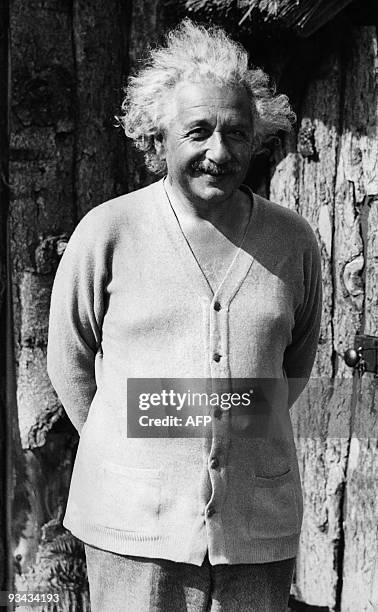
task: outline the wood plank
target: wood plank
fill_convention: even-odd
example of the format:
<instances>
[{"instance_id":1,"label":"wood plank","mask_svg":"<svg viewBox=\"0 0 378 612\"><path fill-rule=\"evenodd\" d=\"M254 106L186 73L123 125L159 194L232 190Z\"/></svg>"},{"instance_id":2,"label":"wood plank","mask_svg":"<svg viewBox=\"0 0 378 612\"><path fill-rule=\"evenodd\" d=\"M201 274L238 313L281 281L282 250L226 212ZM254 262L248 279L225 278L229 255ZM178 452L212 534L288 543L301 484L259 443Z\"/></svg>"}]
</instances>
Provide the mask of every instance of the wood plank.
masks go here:
<instances>
[{"instance_id":1,"label":"wood plank","mask_svg":"<svg viewBox=\"0 0 378 612\"><path fill-rule=\"evenodd\" d=\"M374 335L378 334L377 288L378 283L377 250L378 217L376 200L369 198L373 193L378 194L377 174L378 108L377 81L377 40L376 29L371 26L354 29L345 66L345 83L343 123L337 177L337 205L339 224L337 247L338 251L336 274L337 286L335 316L335 346L340 358L340 374L346 369L341 360L342 353L353 341L355 333L359 331ZM352 430L346 476L346 485L343 509L344 542L341 605L342 612L365 612L374 610L373 598L378 605L376 588L377 580L378 521L377 386L377 381L372 374L365 374L361 381L355 381L355 397Z\"/></svg>"},{"instance_id":2,"label":"wood plank","mask_svg":"<svg viewBox=\"0 0 378 612\"><path fill-rule=\"evenodd\" d=\"M301 114L301 125L297 149L301 150L301 131L309 137L313 129L313 150L307 158L300 153L299 184L299 211L309 222L318 236L322 262L323 296L323 311L319 347L309 387L296 405L293 418L298 436L298 453L302 470L305 514L296 569L295 591L297 598L311 605L334 607L337 599L338 571L337 559L340 536L339 512L342 490L343 471L347 455L346 442L333 436L337 425L331 422L331 416L336 411L340 412L343 426L348 419L344 411L348 409L344 394L339 398L339 388L332 379L334 364L333 344L334 340L333 318L334 300L333 258L335 246L334 242L335 222L335 183L340 115L341 77L341 64L339 55L335 53L319 71L323 76L312 81L306 96ZM344 389L347 398L349 393Z\"/></svg>"},{"instance_id":3,"label":"wood plank","mask_svg":"<svg viewBox=\"0 0 378 612\"><path fill-rule=\"evenodd\" d=\"M342 601L341 612L351 612L357 609L363 612L371 612L378 609L378 382L373 374L365 373L358 385L358 390L353 433L348 464L346 498L344 512L345 547L344 556ZM366 257L365 333L378 336L378 197L365 205L370 207L368 218L365 249Z\"/></svg>"},{"instance_id":4,"label":"wood plank","mask_svg":"<svg viewBox=\"0 0 378 612\"><path fill-rule=\"evenodd\" d=\"M9 201L8 178L8 101L9 97L8 84L8 34L9 6L8 2L2 2L0 6L0 21L2 25L0 33L0 424L0 544L0 590L6 590L9 577L8 543L10 538L9 493L9 487L12 476L11 472L9 440L11 428L9 386L7 394L7 304L8 291L6 270L7 266L7 222Z\"/></svg>"},{"instance_id":5,"label":"wood plank","mask_svg":"<svg viewBox=\"0 0 378 612\"><path fill-rule=\"evenodd\" d=\"M53 391L46 374L46 349L49 295L57 263L69 236L79 219L93 206L128 190L125 138L121 131L115 129L113 116L119 111L123 83L129 64L128 55L131 3L114 0L110 3L62 0L14 0L11 15L14 101L13 105L10 172L12 185L11 232L13 264L15 326L14 335L17 342L18 373L17 378L18 412L23 450L19 450L14 512L14 540L17 544L15 554L21 555L17 584L18 588L47 589L52 585L64 588L67 595L61 606L62 612L74 609L80 611L89 610L84 553L81 543L72 551L61 523L78 436L66 418L61 418L62 408ZM149 5L151 9L156 5L152 0Z\"/></svg>"},{"instance_id":6,"label":"wood plank","mask_svg":"<svg viewBox=\"0 0 378 612\"><path fill-rule=\"evenodd\" d=\"M75 197L78 220L94 206L128 191L125 137L121 129L116 129L115 115L119 113L128 64L128 39L131 22L130 8L127 3L114 0L91 2L87 0L74 0L73 26L76 89L75 108L76 118L75 165Z\"/></svg>"},{"instance_id":7,"label":"wood plank","mask_svg":"<svg viewBox=\"0 0 378 612\"><path fill-rule=\"evenodd\" d=\"M333 333L334 285L332 267L334 246L335 182L340 117L341 71L340 58L335 54L327 59L327 64L319 68L319 74L311 82L300 110L298 143L293 143L292 137L286 141L286 156L279 163L272 178L270 195L271 199L298 211L309 221L318 238L322 261L323 293L323 312L320 341L310 384L292 410L292 416L303 488L304 502L304 520L292 591L296 599L312 605L334 607L337 599L338 570L337 559L340 536L340 509L344 468L347 455L346 441L339 441L334 434L342 429L348 432L350 384L340 399L340 389L333 381ZM309 147L301 146L307 136ZM337 413L340 417L336 420L331 416Z\"/></svg>"},{"instance_id":8,"label":"wood plank","mask_svg":"<svg viewBox=\"0 0 378 612\"><path fill-rule=\"evenodd\" d=\"M162 8L159 0L135 0L132 5L132 11L130 32L129 57L129 75L136 74L141 64L141 61L146 58L148 48L161 39L161 33L164 29L164 23L161 22L161 14ZM128 139L126 144L128 171L128 176L129 190L132 191L152 183L156 180L156 176L152 175L145 167L143 154L135 149L131 141Z\"/></svg>"},{"instance_id":9,"label":"wood plank","mask_svg":"<svg viewBox=\"0 0 378 612\"><path fill-rule=\"evenodd\" d=\"M20 569L23 581L32 589L38 584L46 589L52 576L59 585L62 569L72 561L63 554L58 564L51 555L46 566L46 548L41 539L41 528L52 519L60 522L62 507L67 496L76 436L66 420L60 423L61 432L50 433L62 416L62 408L48 380L46 369L46 348L50 290L55 270L66 240L81 215L94 204L113 196L124 190L119 177L125 175L124 157L117 146L117 138L122 136L111 126L110 100L114 101L114 114L120 98L122 61L119 23L127 23L119 18L114 21L115 10L109 11L109 6L76 7L75 18L81 20L73 46L73 22L72 3L52 0L46 2L17 0L13 3L11 16L13 71L13 86L14 92L10 172L13 191L11 228L16 325L15 336L19 340L17 389L20 432L25 453L18 459L27 476L17 492L14 539L17 543L15 554L21 555ZM77 597L76 605L78 610L86 608L84 551L76 559L78 575L72 574L71 599ZM68 600L61 608L69 610ZM119 14L124 3L117 3Z\"/></svg>"},{"instance_id":10,"label":"wood plank","mask_svg":"<svg viewBox=\"0 0 378 612\"><path fill-rule=\"evenodd\" d=\"M20 573L16 573L16 586L23 589L27 583L32 589L39 577L35 562L40 542L42 525L59 514L62 496L66 496L72 458L72 440L70 432L61 432L62 453L57 452L56 440L51 432L61 413L61 408L46 375L46 350L49 295L57 262L61 234L72 232L74 225L74 173L73 169L74 147L74 60L72 52L72 20L71 3L67 0L15 0L11 6L10 18L12 69L12 98L9 176L11 186L10 233L12 266L14 330L17 362L17 398L18 418L24 451L20 448L19 437L16 427L13 447L16 476L12 519L14 554L21 556L18 563ZM36 569L34 577L30 575L29 567ZM29 571L30 582L22 583ZM44 455L44 446L48 438L49 442Z\"/></svg>"}]
</instances>

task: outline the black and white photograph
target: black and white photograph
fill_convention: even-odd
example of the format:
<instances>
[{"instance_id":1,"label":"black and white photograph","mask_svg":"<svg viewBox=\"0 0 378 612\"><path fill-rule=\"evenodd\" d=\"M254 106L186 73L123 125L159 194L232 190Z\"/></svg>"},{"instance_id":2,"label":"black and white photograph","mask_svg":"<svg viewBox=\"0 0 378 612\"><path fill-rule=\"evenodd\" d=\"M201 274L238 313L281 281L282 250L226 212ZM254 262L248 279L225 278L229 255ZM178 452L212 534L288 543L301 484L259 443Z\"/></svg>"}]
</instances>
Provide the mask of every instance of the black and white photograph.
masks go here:
<instances>
[{"instance_id":1,"label":"black and white photograph","mask_svg":"<svg viewBox=\"0 0 378 612\"><path fill-rule=\"evenodd\" d=\"M0 1L0 609L24 612L378 612L378 0L16 0Z\"/></svg>"}]
</instances>

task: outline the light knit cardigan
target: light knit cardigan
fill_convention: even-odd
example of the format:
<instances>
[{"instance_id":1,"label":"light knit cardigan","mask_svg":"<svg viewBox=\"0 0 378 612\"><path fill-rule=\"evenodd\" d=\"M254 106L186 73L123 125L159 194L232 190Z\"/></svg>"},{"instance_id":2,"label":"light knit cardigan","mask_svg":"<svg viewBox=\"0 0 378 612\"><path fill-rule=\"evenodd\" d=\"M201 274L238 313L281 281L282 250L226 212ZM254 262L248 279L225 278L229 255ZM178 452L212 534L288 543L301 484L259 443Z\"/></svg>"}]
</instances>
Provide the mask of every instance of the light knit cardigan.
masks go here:
<instances>
[{"instance_id":1,"label":"light knit cardigan","mask_svg":"<svg viewBox=\"0 0 378 612\"><path fill-rule=\"evenodd\" d=\"M319 253L315 237L307 222L296 213L254 195L251 216L244 241L217 292L214 296L191 252L160 182L105 203L91 210L78 225L69 242L56 275L51 302L48 353L48 373L70 419L81 434L71 484L64 525L86 543L121 554L167 559L201 565L207 550L211 564L260 563L296 556L303 512L300 481L288 406L294 401L306 383L312 367L318 340L321 311L321 278ZM245 378L276 379L281 389L272 402L272 413L280 423L279 436L236 436L232 426L232 409L213 419L211 434L204 438L127 438L127 378L210 378L216 380Z\"/></svg>"}]
</instances>

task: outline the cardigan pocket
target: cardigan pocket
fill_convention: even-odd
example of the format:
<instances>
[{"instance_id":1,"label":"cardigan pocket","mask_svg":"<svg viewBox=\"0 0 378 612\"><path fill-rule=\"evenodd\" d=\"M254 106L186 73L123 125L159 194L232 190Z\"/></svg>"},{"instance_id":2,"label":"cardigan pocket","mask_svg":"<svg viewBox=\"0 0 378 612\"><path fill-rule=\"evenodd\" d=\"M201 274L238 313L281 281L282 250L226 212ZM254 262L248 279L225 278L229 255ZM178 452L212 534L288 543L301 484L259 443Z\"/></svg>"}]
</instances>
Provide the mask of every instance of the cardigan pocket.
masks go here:
<instances>
[{"instance_id":1,"label":"cardigan pocket","mask_svg":"<svg viewBox=\"0 0 378 612\"><path fill-rule=\"evenodd\" d=\"M266 538L279 537L292 535L300 531L300 524L297 500L295 492L295 487L292 470L290 469L277 477L268 478L255 475L253 482L253 511L250 520L250 530L258 537Z\"/></svg>"},{"instance_id":2,"label":"cardigan pocket","mask_svg":"<svg viewBox=\"0 0 378 612\"><path fill-rule=\"evenodd\" d=\"M161 470L157 469L127 467L104 460L98 469L99 498L96 503L95 520L98 524L110 528L133 532L152 532L156 530L159 513L161 490Z\"/></svg>"},{"instance_id":3,"label":"cardigan pocket","mask_svg":"<svg viewBox=\"0 0 378 612\"><path fill-rule=\"evenodd\" d=\"M289 469L282 474L278 476L270 477L264 477L255 475L255 487L272 487L281 486L288 482L292 481L292 473L291 469Z\"/></svg>"}]
</instances>

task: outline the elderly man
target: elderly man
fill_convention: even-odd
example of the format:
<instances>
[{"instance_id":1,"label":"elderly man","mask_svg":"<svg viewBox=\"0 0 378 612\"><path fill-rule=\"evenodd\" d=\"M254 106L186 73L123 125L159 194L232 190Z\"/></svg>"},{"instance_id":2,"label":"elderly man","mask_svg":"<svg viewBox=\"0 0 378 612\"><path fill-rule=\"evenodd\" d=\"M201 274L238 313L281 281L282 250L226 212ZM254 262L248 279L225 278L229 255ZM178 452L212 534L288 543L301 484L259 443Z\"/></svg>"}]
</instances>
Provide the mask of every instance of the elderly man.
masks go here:
<instances>
[{"instance_id":1,"label":"elderly man","mask_svg":"<svg viewBox=\"0 0 378 612\"><path fill-rule=\"evenodd\" d=\"M293 117L286 97L274 95L262 70L249 70L247 53L220 29L199 27L187 20L168 35L166 46L153 50L146 66L130 80L120 120L127 134L144 153L149 168L164 177L152 185L100 205L87 214L73 233L58 269L52 294L47 367L55 388L80 437L64 525L85 543L92 611L259 611L282 612L287 604L302 518L301 489L289 410L309 378L317 345L321 307L321 286L318 248L311 228L298 214L263 199L243 184L254 148L265 136L290 127ZM243 389L242 381L270 381L265 390L265 425L247 408L240 417L234 405L210 406L211 429L201 435L131 435L130 415L138 410L127 391L134 379L184 381L210 381L212 391Z\"/></svg>"}]
</instances>

